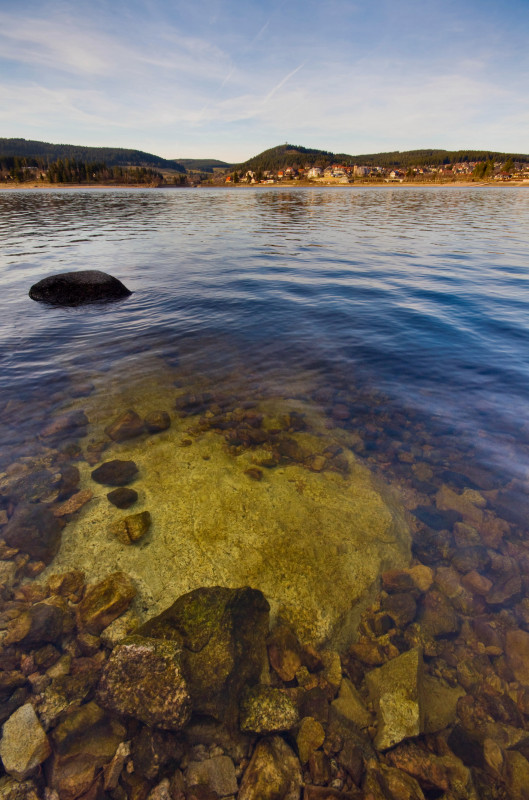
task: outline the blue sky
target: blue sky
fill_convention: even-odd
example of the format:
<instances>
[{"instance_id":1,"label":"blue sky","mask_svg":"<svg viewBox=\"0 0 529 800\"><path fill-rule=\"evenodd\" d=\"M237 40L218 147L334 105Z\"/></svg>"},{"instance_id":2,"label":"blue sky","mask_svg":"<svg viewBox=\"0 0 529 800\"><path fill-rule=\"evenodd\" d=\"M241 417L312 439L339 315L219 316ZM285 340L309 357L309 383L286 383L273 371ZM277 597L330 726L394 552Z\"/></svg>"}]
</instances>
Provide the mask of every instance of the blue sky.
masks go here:
<instances>
[{"instance_id":1,"label":"blue sky","mask_svg":"<svg viewBox=\"0 0 529 800\"><path fill-rule=\"evenodd\" d=\"M133 147L168 157L214 157L236 162L283 142L355 154L426 147L494 149L529 153L529 0L373 0L363 3L340 0L197 0L190 2L163 0L0 0L0 135L76 144Z\"/></svg>"}]
</instances>

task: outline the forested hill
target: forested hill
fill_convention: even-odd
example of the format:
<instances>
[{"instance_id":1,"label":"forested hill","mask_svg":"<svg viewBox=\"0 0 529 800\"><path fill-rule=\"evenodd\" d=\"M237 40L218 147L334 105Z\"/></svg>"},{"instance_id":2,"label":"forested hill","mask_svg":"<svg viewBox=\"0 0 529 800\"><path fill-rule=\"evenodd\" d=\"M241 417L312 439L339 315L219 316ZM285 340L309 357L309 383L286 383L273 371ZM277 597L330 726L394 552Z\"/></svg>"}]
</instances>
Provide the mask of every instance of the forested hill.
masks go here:
<instances>
[{"instance_id":1,"label":"forested hill","mask_svg":"<svg viewBox=\"0 0 529 800\"><path fill-rule=\"evenodd\" d=\"M250 170L257 171L276 171L290 166L296 168L310 166L324 167L333 164L375 166L386 168L407 168L413 166L440 166L444 164L467 162L497 161L504 162L510 159L529 164L529 155L480 150L465 150L451 151L436 149L429 149L405 151L398 151L360 155L355 156L341 153L336 154L331 152L286 144L269 149L239 165L238 169L242 171Z\"/></svg>"},{"instance_id":2,"label":"forested hill","mask_svg":"<svg viewBox=\"0 0 529 800\"><path fill-rule=\"evenodd\" d=\"M108 167L121 166L149 167L160 169L170 169L182 173L186 171L184 166L172 160L165 159L149 153L137 150L120 148L79 146L67 144L54 144L35 140L0 138L0 159L8 157L17 157L25 160L28 166L34 166L53 163L59 160L69 159L73 161L88 163L105 163Z\"/></svg>"},{"instance_id":3,"label":"forested hill","mask_svg":"<svg viewBox=\"0 0 529 800\"><path fill-rule=\"evenodd\" d=\"M217 159L209 158L202 159L182 158L178 158L173 160L184 166L187 171L197 172L212 173L216 170L226 170L232 167L234 165Z\"/></svg>"}]
</instances>

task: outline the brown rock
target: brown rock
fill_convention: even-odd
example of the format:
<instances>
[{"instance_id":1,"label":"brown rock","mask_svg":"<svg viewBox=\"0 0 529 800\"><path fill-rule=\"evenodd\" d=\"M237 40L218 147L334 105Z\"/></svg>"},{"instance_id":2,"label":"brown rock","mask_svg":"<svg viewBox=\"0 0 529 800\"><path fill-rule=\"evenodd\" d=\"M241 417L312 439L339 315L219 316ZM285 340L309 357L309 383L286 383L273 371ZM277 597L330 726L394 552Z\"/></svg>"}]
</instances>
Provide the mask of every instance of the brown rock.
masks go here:
<instances>
[{"instance_id":1,"label":"brown rock","mask_svg":"<svg viewBox=\"0 0 529 800\"><path fill-rule=\"evenodd\" d=\"M309 767L312 783L320 786L327 785L331 779L331 766L329 756L320 750L313 751L309 758Z\"/></svg>"},{"instance_id":2,"label":"brown rock","mask_svg":"<svg viewBox=\"0 0 529 800\"><path fill-rule=\"evenodd\" d=\"M463 516L465 522L478 527L482 524L484 518L482 509L478 506L485 504L486 502L478 493L471 490L465 490L460 496L446 485L443 485L436 495L436 505L438 509L455 511L459 513Z\"/></svg>"},{"instance_id":3,"label":"brown rock","mask_svg":"<svg viewBox=\"0 0 529 800\"><path fill-rule=\"evenodd\" d=\"M301 770L299 761L291 749L282 738L276 736L260 740L256 747L249 765L244 773L239 790L238 800L299 800L302 782Z\"/></svg>"},{"instance_id":4,"label":"brown rock","mask_svg":"<svg viewBox=\"0 0 529 800\"><path fill-rule=\"evenodd\" d=\"M105 432L113 441L120 442L139 436L144 432L144 423L137 413L133 410L129 409L118 417L114 422L105 428Z\"/></svg>"},{"instance_id":5,"label":"brown rock","mask_svg":"<svg viewBox=\"0 0 529 800\"><path fill-rule=\"evenodd\" d=\"M403 627L412 622L415 617L417 609L416 603L412 595L408 593L393 593L382 600L382 608L391 618L397 627Z\"/></svg>"},{"instance_id":6,"label":"brown rock","mask_svg":"<svg viewBox=\"0 0 529 800\"><path fill-rule=\"evenodd\" d=\"M509 800L529 800L529 762L525 759L523 755L515 750L510 750L505 752L505 759L504 776Z\"/></svg>"},{"instance_id":7,"label":"brown rock","mask_svg":"<svg viewBox=\"0 0 529 800\"><path fill-rule=\"evenodd\" d=\"M142 726L139 732L132 740L131 749L135 772L144 778L151 780L156 779L160 772L167 769L172 763L181 759L184 751L182 743L177 734L166 730L162 731L148 726Z\"/></svg>"},{"instance_id":8,"label":"brown rock","mask_svg":"<svg viewBox=\"0 0 529 800\"><path fill-rule=\"evenodd\" d=\"M66 601L60 597L53 597L31 606L19 616L9 623L4 641L5 645L16 643L23 649L50 642L57 642L63 634L72 630L73 624Z\"/></svg>"},{"instance_id":9,"label":"brown rock","mask_svg":"<svg viewBox=\"0 0 529 800\"><path fill-rule=\"evenodd\" d=\"M441 592L433 588L423 597L422 606L419 616L421 629L427 636L441 636L459 631L459 622L458 615L447 597Z\"/></svg>"},{"instance_id":10,"label":"brown rock","mask_svg":"<svg viewBox=\"0 0 529 800\"><path fill-rule=\"evenodd\" d=\"M519 629L507 631L505 639L505 652L508 664L517 680L525 686L529 686L529 633Z\"/></svg>"},{"instance_id":11,"label":"brown rock","mask_svg":"<svg viewBox=\"0 0 529 800\"><path fill-rule=\"evenodd\" d=\"M110 527L110 532L114 535L124 544L130 545L136 542L144 536L149 530L151 523L151 516L149 511L145 511L130 515L114 523Z\"/></svg>"},{"instance_id":12,"label":"brown rock","mask_svg":"<svg viewBox=\"0 0 529 800\"><path fill-rule=\"evenodd\" d=\"M47 586L50 594L60 595L66 597L72 596L78 599L84 586L85 578L84 572L80 570L69 570L71 571L50 576Z\"/></svg>"},{"instance_id":13,"label":"brown rock","mask_svg":"<svg viewBox=\"0 0 529 800\"><path fill-rule=\"evenodd\" d=\"M75 466L70 464L66 464L61 467L58 499L62 500L66 499L74 493L80 481L80 476L79 469Z\"/></svg>"},{"instance_id":14,"label":"brown rock","mask_svg":"<svg viewBox=\"0 0 529 800\"><path fill-rule=\"evenodd\" d=\"M83 599L79 605L78 611L80 626L96 636L108 625L129 607L136 594L136 589L128 576L121 572L115 572L102 581L88 588Z\"/></svg>"},{"instance_id":15,"label":"brown rock","mask_svg":"<svg viewBox=\"0 0 529 800\"><path fill-rule=\"evenodd\" d=\"M185 779L188 786L204 785L213 791L217 796L222 797L229 795L236 795L238 788L234 764L230 756L220 755L200 761L191 761L188 766L185 775Z\"/></svg>"},{"instance_id":16,"label":"brown rock","mask_svg":"<svg viewBox=\"0 0 529 800\"><path fill-rule=\"evenodd\" d=\"M490 591L493 585L491 581L476 571L473 570L464 575L461 581L464 587L470 591L480 596L486 596Z\"/></svg>"},{"instance_id":17,"label":"brown rock","mask_svg":"<svg viewBox=\"0 0 529 800\"><path fill-rule=\"evenodd\" d=\"M135 478L138 471L136 464L132 461L112 460L103 464L91 473L92 479L98 483L105 485L116 486L124 486Z\"/></svg>"},{"instance_id":18,"label":"brown rock","mask_svg":"<svg viewBox=\"0 0 529 800\"><path fill-rule=\"evenodd\" d=\"M74 411L56 417L49 422L42 430L40 434L42 438L54 438L63 437L67 435L71 435L78 436L82 435L82 429L88 425L88 419L83 411Z\"/></svg>"},{"instance_id":19,"label":"brown rock","mask_svg":"<svg viewBox=\"0 0 529 800\"><path fill-rule=\"evenodd\" d=\"M322 746L325 739L325 731L320 723L312 717L306 717L301 720L298 732L296 737L296 741L299 757L302 764L306 764L313 752L317 750Z\"/></svg>"},{"instance_id":20,"label":"brown rock","mask_svg":"<svg viewBox=\"0 0 529 800\"><path fill-rule=\"evenodd\" d=\"M293 680L302 663L301 656L301 647L294 633L286 625L282 625L275 628L268 638L267 642L268 656L271 667L279 676L284 681L288 682Z\"/></svg>"},{"instance_id":21,"label":"brown rock","mask_svg":"<svg viewBox=\"0 0 529 800\"><path fill-rule=\"evenodd\" d=\"M298 711L296 706L286 693L278 689L267 686L257 685L249 689L245 692L241 701L239 723L241 731L247 733L269 734L289 730L295 726L299 719Z\"/></svg>"},{"instance_id":22,"label":"brown rock","mask_svg":"<svg viewBox=\"0 0 529 800\"><path fill-rule=\"evenodd\" d=\"M61 535L63 523L59 522L47 507L39 503L19 505L2 532L3 539L9 546L18 548L29 554L32 558L43 561L48 565L52 560L60 547Z\"/></svg>"},{"instance_id":23,"label":"brown rock","mask_svg":"<svg viewBox=\"0 0 529 800\"><path fill-rule=\"evenodd\" d=\"M136 502L138 498L138 494L135 490L123 487L116 488L107 494L107 498L112 504L121 509L127 509Z\"/></svg>"},{"instance_id":24,"label":"brown rock","mask_svg":"<svg viewBox=\"0 0 529 800\"><path fill-rule=\"evenodd\" d=\"M14 712L3 726L2 738L0 742L0 756L6 772L10 775L21 781L30 776L51 753L51 749L46 735L39 721L31 704L27 703Z\"/></svg>"},{"instance_id":25,"label":"brown rock","mask_svg":"<svg viewBox=\"0 0 529 800\"><path fill-rule=\"evenodd\" d=\"M257 481L261 481L263 477L263 471L257 467L250 467L244 471L244 474L248 476L251 479Z\"/></svg>"},{"instance_id":26,"label":"brown rock","mask_svg":"<svg viewBox=\"0 0 529 800\"><path fill-rule=\"evenodd\" d=\"M150 413L144 418L145 426L149 433L154 433L161 432L168 429L170 427L171 423L170 417L168 413L164 411L155 411Z\"/></svg>"},{"instance_id":27,"label":"brown rock","mask_svg":"<svg viewBox=\"0 0 529 800\"><path fill-rule=\"evenodd\" d=\"M76 512L92 499L93 495L92 491L85 489L87 490L82 490L73 495L67 500L59 505L52 508L52 512L55 517L62 517Z\"/></svg>"}]
</instances>

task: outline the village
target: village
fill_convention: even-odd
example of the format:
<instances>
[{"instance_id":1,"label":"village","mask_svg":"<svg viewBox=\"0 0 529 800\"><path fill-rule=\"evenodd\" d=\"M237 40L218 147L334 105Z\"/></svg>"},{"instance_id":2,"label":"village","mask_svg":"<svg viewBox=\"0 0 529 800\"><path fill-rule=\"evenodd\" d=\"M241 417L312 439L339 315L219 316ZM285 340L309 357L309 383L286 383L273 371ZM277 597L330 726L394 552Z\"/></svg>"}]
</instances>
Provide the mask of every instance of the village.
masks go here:
<instances>
[{"instance_id":1,"label":"village","mask_svg":"<svg viewBox=\"0 0 529 800\"><path fill-rule=\"evenodd\" d=\"M319 183L327 185L361 183L414 183L433 182L437 183L479 181L529 183L529 164L525 163L480 162L475 161L455 163L438 166L414 166L407 169L392 169L379 166L333 164L325 167L311 166L300 168L290 166L276 171L267 170L259 171L234 172L225 177L225 183L272 184L296 181Z\"/></svg>"}]
</instances>

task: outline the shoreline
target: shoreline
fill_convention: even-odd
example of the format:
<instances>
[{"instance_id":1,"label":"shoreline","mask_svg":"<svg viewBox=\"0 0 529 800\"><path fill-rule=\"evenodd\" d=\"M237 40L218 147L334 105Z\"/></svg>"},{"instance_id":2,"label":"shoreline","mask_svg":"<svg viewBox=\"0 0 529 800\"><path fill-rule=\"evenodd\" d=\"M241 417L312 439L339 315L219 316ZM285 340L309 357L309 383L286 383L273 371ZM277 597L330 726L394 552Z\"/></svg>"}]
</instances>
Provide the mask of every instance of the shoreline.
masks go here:
<instances>
[{"instance_id":1,"label":"shoreline","mask_svg":"<svg viewBox=\"0 0 529 800\"><path fill-rule=\"evenodd\" d=\"M8 184L0 184L0 190L14 190L21 191L41 189L54 189L59 191L73 189L85 189L89 190L98 189L134 189L157 190L162 189L179 190L203 188L212 189L255 189L286 188L290 189L299 188L332 188L343 189L366 188L449 188L488 187L503 188L508 187L529 188L529 181L490 182L482 181L420 182L395 181L375 183L367 182L342 183L318 181L295 181L290 182L279 182L271 184L248 184L244 183L232 184L200 184L188 186L134 184L93 183L89 184L80 184L66 183L62 184L35 182Z\"/></svg>"}]
</instances>

